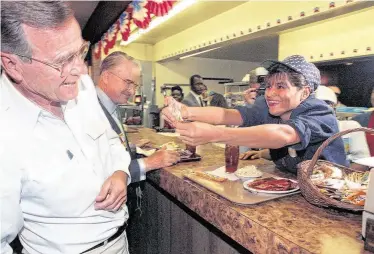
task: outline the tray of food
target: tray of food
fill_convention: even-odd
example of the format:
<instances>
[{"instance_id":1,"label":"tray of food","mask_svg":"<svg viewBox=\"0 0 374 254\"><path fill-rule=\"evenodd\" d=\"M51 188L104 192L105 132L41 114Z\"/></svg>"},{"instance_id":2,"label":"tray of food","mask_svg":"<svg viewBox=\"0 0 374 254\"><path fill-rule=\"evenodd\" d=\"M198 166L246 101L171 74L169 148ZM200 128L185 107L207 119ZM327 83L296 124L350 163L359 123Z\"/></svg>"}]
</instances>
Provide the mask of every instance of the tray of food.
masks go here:
<instances>
[{"instance_id":1,"label":"tray of food","mask_svg":"<svg viewBox=\"0 0 374 254\"><path fill-rule=\"evenodd\" d=\"M187 171L183 174L185 178L204 187L222 197L238 205L253 205L272 200L292 195L298 194L299 192L298 186L296 181L292 179L281 178L271 174L262 171L255 166L249 166L243 170L236 171L240 173L246 172L250 174L245 176L251 175L251 179L244 182L237 177L233 180L233 178L228 176L211 174L218 168L216 167L211 167L202 169L202 168ZM259 188L267 188L270 186L277 186L277 190L263 190L255 189L256 185ZM280 188L286 188L286 187L290 189L281 191ZM261 180L263 185L259 184Z\"/></svg>"},{"instance_id":2,"label":"tray of food","mask_svg":"<svg viewBox=\"0 0 374 254\"><path fill-rule=\"evenodd\" d=\"M181 149L180 149L176 151L178 151L180 155L180 162L186 162L199 161L201 160L201 156L195 153L196 154L191 153L189 150Z\"/></svg>"},{"instance_id":3,"label":"tray of food","mask_svg":"<svg viewBox=\"0 0 374 254\"><path fill-rule=\"evenodd\" d=\"M181 159L180 162L188 162L199 161L203 158L201 156L195 153L193 153L188 150L180 148L180 146L174 142L168 142L160 146L156 146L152 145L148 140L148 142L142 141L144 142L138 142L143 145L142 146L137 148L137 152L146 156L149 156L158 150L163 149L174 151L177 151L180 155Z\"/></svg>"},{"instance_id":4,"label":"tray of food","mask_svg":"<svg viewBox=\"0 0 374 254\"><path fill-rule=\"evenodd\" d=\"M175 133L175 129L163 128L158 127L154 127L154 128L156 132L165 133Z\"/></svg>"}]
</instances>

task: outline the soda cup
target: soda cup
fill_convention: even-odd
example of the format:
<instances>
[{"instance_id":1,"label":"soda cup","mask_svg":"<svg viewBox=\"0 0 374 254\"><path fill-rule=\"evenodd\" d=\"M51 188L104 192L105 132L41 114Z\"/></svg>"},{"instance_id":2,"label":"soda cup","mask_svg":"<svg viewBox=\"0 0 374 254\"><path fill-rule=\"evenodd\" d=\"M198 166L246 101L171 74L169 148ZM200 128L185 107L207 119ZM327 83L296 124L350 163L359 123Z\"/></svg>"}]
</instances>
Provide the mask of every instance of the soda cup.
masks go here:
<instances>
[{"instance_id":1,"label":"soda cup","mask_svg":"<svg viewBox=\"0 0 374 254\"><path fill-rule=\"evenodd\" d=\"M229 173L235 173L238 167L239 157L239 146L233 145L226 145L225 150L225 164L226 172Z\"/></svg>"}]
</instances>

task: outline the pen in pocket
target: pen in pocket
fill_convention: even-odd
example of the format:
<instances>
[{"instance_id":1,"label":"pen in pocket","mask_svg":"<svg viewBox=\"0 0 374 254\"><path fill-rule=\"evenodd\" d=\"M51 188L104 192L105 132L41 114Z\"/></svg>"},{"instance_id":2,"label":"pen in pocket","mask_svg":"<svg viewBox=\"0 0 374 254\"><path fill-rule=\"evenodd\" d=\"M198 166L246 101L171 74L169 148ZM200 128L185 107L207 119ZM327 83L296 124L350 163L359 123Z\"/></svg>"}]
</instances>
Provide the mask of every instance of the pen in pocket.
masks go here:
<instances>
[{"instance_id":1,"label":"pen in pocket","mask_svg":"<svg viewBox=\"0 0 374 254\"><path fill-rule=\"evenodd\" d=\"M66 152L70 160L75 156L70 152L72 151L68 150Z\"/></svg>"}]
</instances>

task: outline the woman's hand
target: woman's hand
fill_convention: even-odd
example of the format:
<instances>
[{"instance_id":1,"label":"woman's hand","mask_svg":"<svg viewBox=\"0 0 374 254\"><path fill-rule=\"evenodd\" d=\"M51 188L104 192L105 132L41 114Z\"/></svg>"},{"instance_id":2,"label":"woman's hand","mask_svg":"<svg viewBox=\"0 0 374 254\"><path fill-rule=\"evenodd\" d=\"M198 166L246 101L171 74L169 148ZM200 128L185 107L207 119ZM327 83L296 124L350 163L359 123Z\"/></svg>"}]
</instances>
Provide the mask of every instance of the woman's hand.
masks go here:
<instances>
[{"instance_id":1,"label":"woman's hand","mask_svg":"<svg viewBox=\"0 0 374 254\"><path fill-rule=\"evenodd\" d=\"M180 139L185 143L192 146L196 146L217 141L223 134L222 132L224 128L219 127L211 125L206 123L196 122L188 122L186 123L177 123L176 128L176 132L180 134Z\"/></svg>"},{"instance_id":2,"label":"woman's hand","mask_svg":"<svg viewBox=\"0 0 374 254\"><path fill-rule=\"evenodd\" d=\"M175 129L176 123L181 122L188 119L189 114L188 113L188 107L185 105L176 101L174 98L167 96L169 97L165 97L164 105L165 104L166 105L162 110L161 112L167 122Z\"/></svg>"}]
</instances>

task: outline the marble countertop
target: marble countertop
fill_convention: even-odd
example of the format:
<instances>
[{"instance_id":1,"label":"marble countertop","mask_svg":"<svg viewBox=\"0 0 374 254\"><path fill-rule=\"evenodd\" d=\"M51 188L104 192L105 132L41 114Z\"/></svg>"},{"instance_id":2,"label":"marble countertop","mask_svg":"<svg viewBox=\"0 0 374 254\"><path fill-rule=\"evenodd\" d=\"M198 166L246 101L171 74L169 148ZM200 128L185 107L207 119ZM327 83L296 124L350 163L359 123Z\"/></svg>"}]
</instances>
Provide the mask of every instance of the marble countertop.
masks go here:
<instances>
[{"instance_id":1,"label":"marble countertop","mask_svg":"<svg viewBox=\"0 0 374 254\"><path fill-rule=\"evenodd\" d=\"M199 185L183 178L183 172L199 167L204 168L214 166L218 167L224 165L224 149L214 145L208 144L197 148L197 153L202 156L202 160L198 162L181 163L174 166L148 173L147 180L159 186L214 226L249 250L254 253L337 253L342 254L369 253L363 250L363 242L361 238L361 215L346 213L320 208L310 204L299 194L272 201L250 206L238 206ZM138 133L129 134L130 141L134 143L140 139L150 139L154 145L160 145L173 140L182 147L184 146L177 137L170 137L161 135L149 129L141 128ZM272 163L264 160L257 160L253 161L240 161L239 167L255 163L259 169L276 175L292 177L277 170Z\"/></svg>"}]
</instances>

